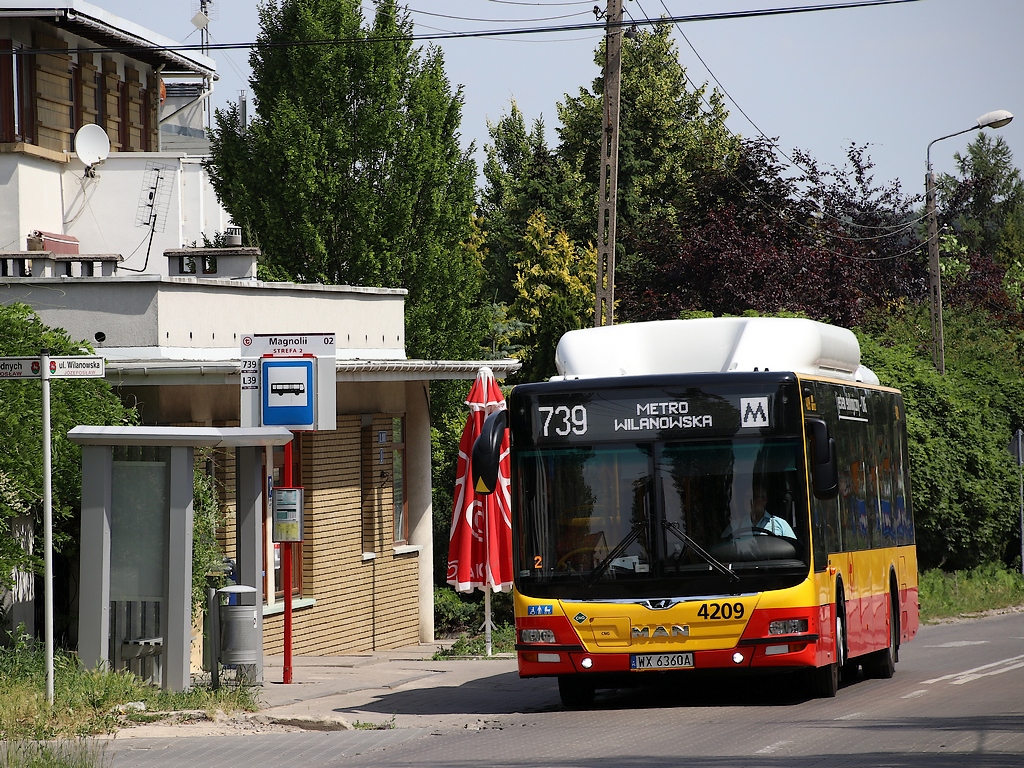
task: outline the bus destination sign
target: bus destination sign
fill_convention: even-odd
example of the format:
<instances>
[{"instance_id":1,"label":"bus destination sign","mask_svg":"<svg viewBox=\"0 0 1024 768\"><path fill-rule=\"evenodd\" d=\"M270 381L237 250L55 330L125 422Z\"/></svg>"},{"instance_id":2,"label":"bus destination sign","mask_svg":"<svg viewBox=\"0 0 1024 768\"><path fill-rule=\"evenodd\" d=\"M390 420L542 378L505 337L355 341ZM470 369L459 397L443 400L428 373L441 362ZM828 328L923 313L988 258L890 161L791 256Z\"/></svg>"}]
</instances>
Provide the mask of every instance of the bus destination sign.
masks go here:
<instances>
[{"instance_id":1,"label":"bus destination sign","mask_svg":"<svg viewBox=\"0 0 1024 768\"><path fill-rule=\"evenodd\" d=\"M654 391L604 391L549 393L531 392L519 400L512 412L528 419L517 427L526 427L535 443L623 439L633 436L643 439L698 437L735 434L748 430L778 427L773 421L773 404L777 392L754 391L730 393L713 393L690 389L684 392Z\"/></svg>"}]
</instances>

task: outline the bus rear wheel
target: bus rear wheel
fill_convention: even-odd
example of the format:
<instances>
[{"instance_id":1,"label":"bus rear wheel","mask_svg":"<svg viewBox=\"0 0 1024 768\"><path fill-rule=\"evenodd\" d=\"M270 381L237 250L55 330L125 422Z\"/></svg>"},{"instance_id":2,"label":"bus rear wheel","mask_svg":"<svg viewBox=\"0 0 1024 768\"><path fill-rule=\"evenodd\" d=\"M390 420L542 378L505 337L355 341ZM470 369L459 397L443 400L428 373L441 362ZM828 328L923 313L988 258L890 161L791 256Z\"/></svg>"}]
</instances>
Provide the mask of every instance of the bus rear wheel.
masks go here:
<instances>
[{"instance_id":1,"label":"bus rear wheel","mask_svg":"<svg viewBox=\"0 0 1024 768\"><path fill-rule=\"evenodd\" d=\"M581 709L589 707L593 702L595 695L595 686L587 679L579 675L560 675L558 679L559 696L562 703L568 709Z\"/></svg>"}]
</instances>

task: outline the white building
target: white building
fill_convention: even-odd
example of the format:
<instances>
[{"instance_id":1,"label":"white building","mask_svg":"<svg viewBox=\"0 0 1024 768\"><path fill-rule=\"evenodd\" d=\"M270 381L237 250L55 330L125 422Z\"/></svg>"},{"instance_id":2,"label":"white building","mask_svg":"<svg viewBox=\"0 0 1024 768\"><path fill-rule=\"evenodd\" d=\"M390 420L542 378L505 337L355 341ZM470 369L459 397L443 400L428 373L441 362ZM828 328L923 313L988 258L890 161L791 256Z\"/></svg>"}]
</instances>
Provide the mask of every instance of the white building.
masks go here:
<instances>
[{"instance_id":1,"label":"white building","mask_svg":"<svg viewBox=\"0 0 1024 768\"><path fill-rule=\"evenodd\" d=\"M202 139L206 85L216 79L216 64L209 57L193 52L172 52L175 42L80 0L65 0L45 7L31 0L0 0L0 179L6 180L0 188L0 250L56 249L65 253L120 255L120 270L166 275L163 250L198 245L226 231L230 219L219 204L202 166L204 146ZM100 125L110 143L109 155L87 175L85 165L75 152L75 133L88 124ZM53 234L43 243L27 242L35 232ZM174 150L162 150L165 141Z\"/></svg>"},{"instance_id":2,"label":"white building","mask_svg":"<svg viewBox=\"0 0 1024 768\"><path fill-rule=\"evenodd\" d=\"M410 360L405 354L404 289L264 283L256 279L256 249L191 250L187 247L226 230L229 223L207 180L200 156L190 154L182 144L202 145L196 88L176 88L168 122L168 142L184 148L163 153L157 122L161 76L207 83L216 76L214 63L203 55L171 53L172 42L79 0L42 10L32 1L0 0L0 178L8 179L0 190L0 279L5 301L31 304L44 321L92 344L107 360L107 379L148 425L234 426L240 423L241 341L246 334L335 334L336 430L299 433L293 458L293 475L305 486L305 536L292 572L295 653L338 654L433 640L432 559L429 381L439 379L472 379L484 364L500 378L518 368L518 361ZM261 594L265 649L281 651L283 579L275 545L265 533L262 544L263 562L243 578ZM161 606L112 606L114 643L161 634ZM71 149L75 131L87 124L101 125L112 147L107 159L88 170ZM228 556L234 553L233 505L234 455L212 456L211 467L222 486L230 519L223 538ZM284 451L267 449L263 468L267 481L281 483Z\"/></svg>"}]
</instances>

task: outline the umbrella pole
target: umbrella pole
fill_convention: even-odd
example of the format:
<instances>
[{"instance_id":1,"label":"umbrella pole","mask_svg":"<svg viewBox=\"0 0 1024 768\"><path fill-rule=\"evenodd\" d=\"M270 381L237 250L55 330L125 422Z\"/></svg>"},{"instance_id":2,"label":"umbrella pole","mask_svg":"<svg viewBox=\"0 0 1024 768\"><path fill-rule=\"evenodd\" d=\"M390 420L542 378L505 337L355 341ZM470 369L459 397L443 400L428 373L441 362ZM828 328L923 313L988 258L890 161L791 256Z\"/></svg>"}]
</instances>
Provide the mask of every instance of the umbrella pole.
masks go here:
<instances>
[{"instance_id":1,"label":"umbrella pole","mask_svg":"<svg viewBox=\"0 0 1024 768\"><path fill-rule=\"evenodd\" d=\"M488 657L492 655L492 636L491 632L492 628L491 615L491 592L490 588L485 588L485 652Z\"/></svg>"}]
</instances>

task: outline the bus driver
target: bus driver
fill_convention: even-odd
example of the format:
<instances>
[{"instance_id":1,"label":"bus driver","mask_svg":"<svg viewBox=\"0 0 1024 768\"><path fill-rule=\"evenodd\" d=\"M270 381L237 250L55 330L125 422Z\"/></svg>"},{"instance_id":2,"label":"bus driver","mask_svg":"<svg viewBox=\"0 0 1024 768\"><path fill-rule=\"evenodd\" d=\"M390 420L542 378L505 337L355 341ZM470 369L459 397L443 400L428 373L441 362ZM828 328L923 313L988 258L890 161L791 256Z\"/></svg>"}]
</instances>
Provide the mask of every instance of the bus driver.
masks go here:
<instances>
[{"instance_id":1,"label":"bus driver","mask_svg":"<svg viewBox=\"0 0 1024 768\"><path fill-rule=\"evenodd\" d=\"M750 505L749 520L742 521L734 528L731 523L722 534L722 538L741 538L753 535L761 535L768 534L794 539L796 535L790 524L782 517L772 514L767 508L767 493L761 484L755 484L753 488Z\"/></svg>"}]
</instances>

